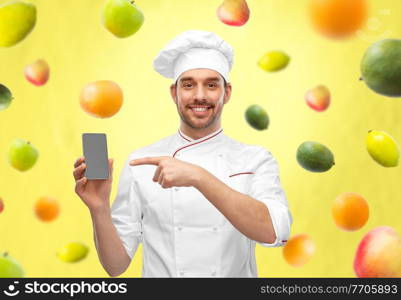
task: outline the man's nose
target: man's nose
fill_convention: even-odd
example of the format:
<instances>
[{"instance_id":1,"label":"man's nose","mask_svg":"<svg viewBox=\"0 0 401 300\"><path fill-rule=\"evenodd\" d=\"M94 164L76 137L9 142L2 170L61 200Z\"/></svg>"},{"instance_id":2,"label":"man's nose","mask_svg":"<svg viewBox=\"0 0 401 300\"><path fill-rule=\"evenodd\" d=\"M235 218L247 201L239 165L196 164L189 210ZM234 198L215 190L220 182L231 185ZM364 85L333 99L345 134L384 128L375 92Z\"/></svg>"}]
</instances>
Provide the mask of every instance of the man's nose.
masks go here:
<instances>
[{"instance_id":1,"label":"man's nose","mask_svg":"<svg viewBox=\"0 0 401 300\"><path fill-rule=\"evenodd\" d=\"M196 89L195 96L197 100L206 100L206 91L204 87L201 86Z\"/></svg>"}]
</instances>

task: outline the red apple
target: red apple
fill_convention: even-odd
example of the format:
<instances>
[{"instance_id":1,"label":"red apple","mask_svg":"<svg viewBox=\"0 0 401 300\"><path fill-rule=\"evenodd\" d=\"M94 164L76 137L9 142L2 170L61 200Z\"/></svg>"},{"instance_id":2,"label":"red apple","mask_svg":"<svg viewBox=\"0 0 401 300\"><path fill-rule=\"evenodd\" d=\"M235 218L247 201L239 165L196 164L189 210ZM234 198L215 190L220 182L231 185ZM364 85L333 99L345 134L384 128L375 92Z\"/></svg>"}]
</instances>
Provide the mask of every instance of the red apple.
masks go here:
<instances>
[{"instance_id":1,"label":"red apple","mask_svg":"<svg viewBox=\"0 0 401 300\"><path fill-rule=\"evenodd\" d=\"M327 109L330 103L330 92L328 88L323 85L319 85L314 88L308 91L307 92L305 96L306 103L313 109L319 112L323 111Z\"/></svg>"},{"instance_id":2,"label":"red apple","mask_svg":"<svg viewBox=\"0 0 401 300\"><path fill-rule=\"evenodd\" d=\"M380 226L372 230L365 235L359 244L354 261L354 271L358 277L401 277L401 238L394 228L386 226Z\"/></svg>"},{"instance_id":3,"label":"red apple","mask_svg":"<svg viewBox=\"0 0 401 300\"><path fill-rule=\"evenodd\" d=\"M4 209L4 203L1 197L0 199L0 214Z\"/></svg>"},{"instance_id":4,"label":"red apple","mask_svg":"<svg viewBox=\"0 0 401 300\"><path fill-rule=\"evenodd\" d=\"M43 85L48 81L49 75L49 67L46 61L39 59L33 63L26 66L24 70L25 76L28 81L37 86L39 86Z\"/></svg>"},{"instance_id":5,"label":"red apple","mask_svg":"<svg viewBox=\"0 0 401 300\"><path fill-rule=\"evenodd\" d=\"M218 7L217 11L217 15L220 20L224 23L231 26L242 26L248 21L250 12L247 4L245 0L224 0L222 4Z\"/></svg>"}]
</instances>

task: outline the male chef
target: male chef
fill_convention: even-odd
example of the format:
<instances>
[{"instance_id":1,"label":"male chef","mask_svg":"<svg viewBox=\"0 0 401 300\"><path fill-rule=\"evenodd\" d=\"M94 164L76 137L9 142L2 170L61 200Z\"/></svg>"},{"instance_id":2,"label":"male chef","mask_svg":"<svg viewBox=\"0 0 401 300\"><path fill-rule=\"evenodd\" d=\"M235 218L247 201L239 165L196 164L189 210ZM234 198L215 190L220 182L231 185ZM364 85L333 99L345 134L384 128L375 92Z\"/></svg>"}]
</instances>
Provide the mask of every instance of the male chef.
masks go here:
<instances>
[{"instance_id":1,"label":"male chef","mask_svg":"<svg viewBox=\"0 0 401 300\"><path fill-rule=\"evenodd\" d=\"M84 167L83 158L77 160L75 174L77 181L76 191L90 209L93 222L96 247L101 263L110 276L118 276L126 270L134 256L139 244L143 245L142 277L258 277L255 256L255 244L267 247L281 247L289 240L292 218L285 195L280 183L278 164L271 152L261 146L244 144L225 135L221 126L221 115L225 104L229 101L232 88L228 77L233 64L233 48L217 35L211 32L196 30L190 30L180 34L166 45L154 59L153 66L158 73L173 80L169 90L180 118L180 124L177 132L152 144L133 151L125 162L121 174L116 197L110 208L109 200L112 177L104 183L92 182L82 177Z\"/></svg>"}]
</instances>

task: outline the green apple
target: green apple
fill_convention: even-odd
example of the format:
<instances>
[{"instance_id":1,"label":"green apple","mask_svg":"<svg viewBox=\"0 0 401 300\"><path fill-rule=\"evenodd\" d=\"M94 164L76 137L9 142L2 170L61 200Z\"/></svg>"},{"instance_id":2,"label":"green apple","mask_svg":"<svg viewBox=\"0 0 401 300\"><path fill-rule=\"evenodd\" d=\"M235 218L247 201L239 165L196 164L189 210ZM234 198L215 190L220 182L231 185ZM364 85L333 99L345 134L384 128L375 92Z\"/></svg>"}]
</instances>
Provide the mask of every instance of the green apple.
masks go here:
<instances>
[{"instance_id":1,"label":"green apple","mask_svg":"<svg viewBox=\"0 0 401 300\"><path fill-rule=\"evenodd\" d=\"M36 9L35 5L31 3L27 3L20 1L12 1L0 6L0 47L8 47L12 46L16 44L25 38L32 30L35 25L36 21Z\"/></svg>"},{"instance_id":2,"label":"green apple","mask_svg":"<svg viewBox=\"0 0 401 300\"><path fill-rule=\"evenodd\" d=\"M11 257L9 256L7 252L0 254L0 278L19 278L24 277L24 271L20 264L15 260Z\"/></svg>"},{"instance_id":3,"label":"green apple","mask_svg":"<svg viewBox=\"0 0 401 300\"><path fill-rule=\"evenodd\" d=\"M9 150L8 155L8 159L10 164L15 168L20 171L25 171L33 167L36 162L38 158L39 154L38 150L28 141L22 139L16 138L12 143Z\"/></svg>"},{"instance_id":4,"label":"green apple","mask_svg":"<svg viewBox=\"0 0 401 300\"><path fill-rule=\"evenodd\" d=\"M7 108L10 104L13 98L11 93L9 89L5 86L1 84L0 85L0 110L3 110Z\"/></svg>"},{"instance_id":5,"label":"green apple","mask_svg":"<svg viewBox=\"0 0 401 300\"><path fill-rule=\"evenodd\" d=\"M122 38L128 37L138 31L142 25L144 21L144 16L140 9L134 4L134 1L124 0L108 0L103 10L102 18L102 22L105 28L109 30L113 34L117 37Z\"/></svg>"},{"instance_id":6,"label":"green apple","mask_svg":"<svg viewBox=\"0 0 401 300\"><path fill-rule=\"evenodd\" d=\"M79 242L70 242L62 247L56 254L59 259L65 262L72 263L80 261L86 257L88 253L89 250L87 246Z\"/></svg>"}]
</instances>

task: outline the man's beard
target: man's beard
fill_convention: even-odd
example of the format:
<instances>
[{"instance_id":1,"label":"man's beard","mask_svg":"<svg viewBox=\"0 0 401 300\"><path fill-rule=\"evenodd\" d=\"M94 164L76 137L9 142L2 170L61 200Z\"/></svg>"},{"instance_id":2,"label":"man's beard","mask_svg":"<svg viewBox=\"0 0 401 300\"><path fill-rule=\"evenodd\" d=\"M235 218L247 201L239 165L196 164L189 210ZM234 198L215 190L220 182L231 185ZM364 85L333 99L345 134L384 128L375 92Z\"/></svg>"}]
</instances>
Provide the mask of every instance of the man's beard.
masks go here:
<instances>
[{"instance_id":1,"label":"man's beard","mask_svg":"<svg viewBox=\"0 0 401 300\"><path fill-rule=\"evenodd\" d=\"M213 124L218 116L217 114L213 115L208 122L202 125L197 125L191 122L192 121L188 118L186 118L185 114L182 114L178 108L178 106L177 105L177 109L181 119L185 124L194 129L201 129L209 127L212 123Z\"/></svg>"},{"instance_id":2,"label":"man's beard","mask_svg":"<svg viewBox=\"0 0 401 300\"><path fill-rule=\"evenodd\" d=\"M210 125L214 123L217 117L221 114L222 110L221 109L220 114L216 114L211 117L211 118L206 124L198 126L192 123L191 124L191 120L186 118L186 116L179 110L178 103L176 103L177 110L180 117L182 121L183 122L190 127L194 129L201 129L209 127ZM222 103L225 95L225 91L221 97L219 102ZM217 106L213 105L211 109L213 109ZM177 97L177 93L176 91L176 95Z\"/></svg>"}]
</instances>

